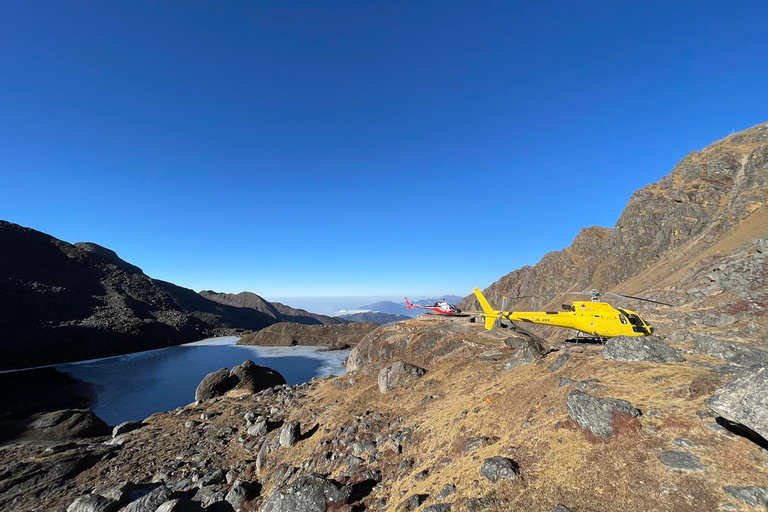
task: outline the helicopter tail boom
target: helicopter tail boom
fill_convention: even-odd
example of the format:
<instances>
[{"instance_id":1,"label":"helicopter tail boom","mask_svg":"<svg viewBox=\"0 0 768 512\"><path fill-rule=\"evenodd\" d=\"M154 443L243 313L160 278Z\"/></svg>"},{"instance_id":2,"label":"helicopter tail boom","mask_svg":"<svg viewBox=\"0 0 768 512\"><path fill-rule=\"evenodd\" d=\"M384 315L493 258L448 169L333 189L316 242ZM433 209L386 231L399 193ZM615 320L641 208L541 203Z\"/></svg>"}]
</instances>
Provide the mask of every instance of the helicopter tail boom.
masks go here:
<instances>
[{"instance_id":1,"label":"helicopter tail boom","mask_svg":"<svg viewBox=\"0 0 768 512\"><path fill-rule=\"evenodd\" d=\"M486 330L491 330L494 326L497 319L501 316L500 312L494 310L490 305L486 299L478 288L474 288L474 292L484 312L483 316L485 317L485 326Z\"/></svg>"}]
</instances>

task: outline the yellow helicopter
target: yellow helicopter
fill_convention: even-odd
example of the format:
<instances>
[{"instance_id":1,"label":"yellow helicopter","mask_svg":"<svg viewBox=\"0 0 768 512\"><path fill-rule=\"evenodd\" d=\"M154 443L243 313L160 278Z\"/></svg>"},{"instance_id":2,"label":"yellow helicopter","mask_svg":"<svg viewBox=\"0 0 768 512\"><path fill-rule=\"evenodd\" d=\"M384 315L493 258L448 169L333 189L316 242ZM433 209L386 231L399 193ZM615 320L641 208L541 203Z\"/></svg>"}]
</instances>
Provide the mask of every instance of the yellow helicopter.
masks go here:
<instances>
[{"instance_id":1,"label":"yellow helicopter","mask_svg":"<svg viewBox=\"0 0 768 512\"><path fill-rule=\"evenodd\" d=\"M500 324L503 319L515 322L526 322L574 329L593 337L600 339L608 338L622 335L639 337L651 335L653 331L653 327L645 321L635 312L621 308L616 309L609 304L600 300L601 295L610 295L625 299L634 299L671 306L671 304L630 296L624 296L612 293L603 293L596 290L585 292L566 292L558 295L570 294L591 295L591 301L577 301L569 305L563 304L563 311L545 312L521 312L505 311L507 298L505 297L500 311L494 310L478 288L474 288L474 292L483 310L482 315L485 319L485 327L488 331ZM526 298L530 296L516 298Z\"/></svg>"}]
</instances>

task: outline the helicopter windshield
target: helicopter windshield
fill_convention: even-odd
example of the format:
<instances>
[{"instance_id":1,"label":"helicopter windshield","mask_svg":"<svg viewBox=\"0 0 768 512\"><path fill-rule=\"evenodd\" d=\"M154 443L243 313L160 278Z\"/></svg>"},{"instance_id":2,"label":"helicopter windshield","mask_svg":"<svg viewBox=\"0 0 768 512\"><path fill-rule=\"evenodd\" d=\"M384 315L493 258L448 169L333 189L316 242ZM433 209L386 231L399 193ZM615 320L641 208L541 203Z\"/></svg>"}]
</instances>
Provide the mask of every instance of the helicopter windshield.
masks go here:
<instances>
[{"instance_id":1,"label":"helicopter windshield","mask_svg":"<svg viewBox=\"0 0 768 512\"><path fill-rule=\"evenodd\" d=\"M634 331L640 333L649 334L648 330L644 322L638 315L630 313L622 309L618 309L619 312L626 317L632 326Z\"/></svg>"}]
</instances>

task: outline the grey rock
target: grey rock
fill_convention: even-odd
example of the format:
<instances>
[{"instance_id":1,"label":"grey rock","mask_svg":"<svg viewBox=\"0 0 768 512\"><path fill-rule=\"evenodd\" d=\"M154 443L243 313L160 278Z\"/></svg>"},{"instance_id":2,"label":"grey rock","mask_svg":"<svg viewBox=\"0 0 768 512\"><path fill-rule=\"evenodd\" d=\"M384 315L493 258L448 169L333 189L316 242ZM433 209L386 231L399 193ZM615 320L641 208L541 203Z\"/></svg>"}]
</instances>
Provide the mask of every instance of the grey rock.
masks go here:
<instances>
[{"instance_id":1,"label":"grey rock","mask_svg":"<svg viewBox=\"0 0 768 512\"><path fill-rule=\"evenodd\" d=\"M768 440L768 367L764 366L754 369L740 376L718 389L713 396L705 401L708 407L716 413L729 421L742 426L759 435L764 439Z\"/></svg>"},{"instance_id":2,"label":"grey rock","mask_svg":"<svg viewBox=\"0 0 768 512\"><path fill-rule=\"evenodd\" d=\"M123 512L155 512L160 505L171 499L172 495L172 491L167 486L160 486L144 496L130 503L120 511Z\"/></svg>"},{"instance_id":3,"label":"grey rock","mask_svg":"<svg viewBox=\"0 0 768 512\"><path fill-rule=\"evenodd\" d=\"M553 506L552 512L574 512L569 508L561 504L559 504L554 507Z\"/></svg>"},{"instance_id":4,"label":"grey rock","mask_svg":"<svg viewBox=\"0 0 768 512\"><path fill-rule=\"evenodd\" d=\"M512 356L503 366L503 371L508 371L526 364L532 363L541 354L542 350L541 345L533 340L525 340L516 349Z\"/></svg>"},{"instance_id":5,"label":"grey rock","mask_svg":"<svg viewBox=\"0 0 768 512\"><path fill-rule=\"evenodd\" d=\"M425 494L415 494L412 495L402 502L396 507L396 512L411 512L416 510L429 496Z\"/></svg>"},{"instance_id":6,"label":"grey rock","mask_svg":"<svg viewBox=\"0 0 768 512\"><path fill-rule=\"evenodd\" d=\"M113 428L112 433L112 437L115 437L121 434L127 433L135 430L144 426L144 423L139 421L128 421L119 424Z\"/></svg>"},{"instance_id":7,"label":"grey rock","mask_svg":"<svg viewBox=\"0 0 768 512\"><path fill-rule=\"evenodd\" d=\"M450 484L446 484L442 489L435 497L435 501L441 501L445 499L449 496L456 493L457 491L456 487Z\"/></svg>"},{"instance_id":8,"label":"grey rock","mask_svg":"<svg viewBox=\"0 0 768 512\"><path fill-rule=\"evenodd\" d=\"M684 358L677 350L671 347L659 338L654 336L637 337L627 336L617 336L607 340L602 351L604 359L610 359L619 361L634 362L666 363L670 362L683 362Z\"/></svg>"},{"instance_id":9,"label":"grey rock","mask_svg":"<svg viewBox=\"0 0 768 512\"><path fill-rule=\"evenodd\" d=\"M277 386L285 385L286 381L280 373L268 367L257 365L252 360L246 360L241 364L234 367L230 373L230 377L235 389L243 389L253 393L257 393L263 390Z\"/></svg>"},{"instance_id":10,"label":"grey rock","mask_svg":"<svg viewBox=\"0 0 768 512\"><path fill-rule=\"evenodd\" d=\"M280 432L279 439L279 443L281 447L286 448L293 446L296 442L300 434L300 426L298 421L291 421L285 423L282 428Z\"/></svg>"},{"instance_id":11,"label":"grey rock","mask_svg":"<svg viewBox=\"0 0 768 512\"><path fill-rule=\"evenodd\" d=\"M235 510L236 511L240 509L245 501L251 499L257 495L257 486L249 482L238 479L236 479L229 491L226 495L225 500L232 505Z\"/></svg>"},{"instance_id":12,"label":"grey rock","mask_svg":"<svg viewBox=\"0 0 768 512\"><path fill-rule=\"evenodd\" d=\"M117 510L119 504L115 501L96 494L88 494L79 497L71 504L66 508L67 512L111 512Z\"/></svg>"},{"instance_id":13,"label":"grey rock","mask_svg":"<svg viewBox=\"0 0 768 512\"><path fill-rule=\"evenodd\" d=\"M378 385L381 393L386 393L390 390L396 387L406 387L422 377L426 372L426 370L417 366L401 361L397 361L383 368L378 375Z\"/></svg>"},{"instance_id":14,"label":"grey rock","mask_svg":"<svg viewBox=\"0 0 768 512\"><path fill-rule=\"evenodd\" d=\"M235 385L231 379L229 369L223 368L210 373L201 381L196 390L195 395L195 400L206 400L214 397L223 395Z\"/></svg>"},{"instance_id":15,"label":"grey rock","mask_svg":"<svg viewBox=\"0 0 768 512\"><path fill-rule=\"evenodd\" d=\"M203 512L203 508L197 502L184 498L179 499L175 499L167 501L160 505L156 510L156 512Z\"/></svg>"},{"instance_id":16,"label":"grey rock","mask_svg":"<svg viewBox=\"0 0 768 512\"><path fill-rule=\"evenodd\" d=\"M467 439L462 447L462 451L465 453L470 453L475 451L483 447L493 444L499 440L499 438L494 436L489 437L472 437Z\"/></svg>"},{"instance_id":17,"label":"grey rock","mask_svg":"<svg viewBox=\"0 0 768 512\"><path fill-rule=\"evenodd\" d=\"M659 459L668 469L686 472L695 472L702 471L706 468L701 463L698 457L688 452L674 451L666 451L659 454Z\"/></svg>"},{"instance_id":18,"label":"grey rock","mask_svg":"<svg viewBox=\"0 0 768 512\"><path fill-rule=\"evenodd\" d=\"M700 448L700 446L694 443L690 440L686 438L677 438L673 439L672 443L676 446L680 448L686 448L693 449Z\"/></svg>"},{"instance_id":19,"label":"grey rock","mask_svg":"<svg viewBox=\"0 0 768 512\"><path fill-rule=\"evenodd\" d=\"M328 503L341 503L347 500L351 492L351 487L340 487L336 482L317 475L310 475L299 479L287 486L276 489L263 503L260 512L326 512Z\"/></svg>"},{"instance_id":20,"label":"grey rock","mask_svg":"<svg viewBox=\"0 0 768 512\"><path fill-rule=\"evenodd\" d=\"M725 341L706 335L695 334L693 338L694 342L694 353L706 355L720 358L725 360L731 364L748 367L758 364L768 364L768 350L757 347L753 347L745 344Z\"/></svg>"},{"instance_id":21,"label":"grey rock","mask_svg":"<svg viewBox=\"0 0 768 512\"><path fill-rule=\"evenodd\" d=\"M502 506L502 501L496 498L471 498L466 501L465 505L467 509L471 512L478 512L488 510L492 507L498 507Z\"/></svg>"},{"instance_id":22,"label":"grey rock","mask_svg":"<svg viewBox=\"0 0 768 512\"><path fill-rule=\"evenodd\" d=\"M262 436L266 434L268 430L267 418L263 416L259 416L253 423L253 424L249 426L247 430L247 434L253 436Z\"/></svg>"},{"instance_id":23,"label":"grey rock","mask_svg":"<svg viewBox=\"0 0 768 512\"><path fill-rule=\"evenodd\" d=\"M563 387L574 384L577 382L574 380L569 378L565 378L561 377L558 381L558 387Z\"/></svg>"},{"instance_id":24,"label":"grey rock","mask_svg":"<svg viewBox=\"0 0 768 512\"><path fill-rule=\"evenodd\" d=\"M94 491L94 493L115 501L122 505L127 502L135 486L132 482L127 481L123 481L115 485L104 487L97 487Z\"/></svg>"},{"instance_id":25,"label":"grey rock","mask_svg":"<svg viewBox=\"0 0 768 512\"><path fill-rule=\"evenodd\" d=\"M613 435L613 428L612 423L614 414L627 415L634 417L640 416L640 411L634 408L630 402L624 400L609 398L597 398L575 389L567 396L566 405L569 416L575 420L582 429L589 429L595 436L606 437Z\"/></svg>"},{"instance_id":26,"label":"grey rock","mask_svg":"<svg viewBox=\"0 0 768 512\"><path fill-rule=\"evenodd\" d=\"M726 486L722 488L726 493L735 498L746 503L755 508L768 504L768 487L746 486Z\"/></svg>"},{"instance_id":27,"label":"grey rock","mask_svg":"<svg viewBox=\"0 0 768 512\"><path fill-rule=\"evenodd\" d=\"M495 483L501 480L513 480L517 479L519 473L519 469L516 463L511 459L499 456L495 456L484 460L481 466L480 474L491 482Z\"/></svg>"},{"instance_id":28,"label":"grey rock","mask_svg":"<svg viewBox=\"0 0 768 512\"><path fill-rule=\"evenodd\" d=\"M560 354L556 360L548 367L549 371L554 372L558 370L564 366L567 362L569 360L570 356L568 352L563 352L565 353Z\"/></svg>"},{"instance_id":29,"label":"grey rock","mask_svg":"<svg viewBox=\"0 0 768 512\"><path fill-rule=\"evenodd\" d=\"M422 510L422 512L450 512L452 508L453 503L439 503L437 504L429 505Z\"/></svg>"},{"instance_id":30,"label":"grey rock","mask_svg":"<svg viewBox=\"0 0 768 512\"><path fill-rule=\"evenodd\" d=\"M60 440L96 436L107 435L111 432L108 426L90 410L68 409L35 414L30 417L31 421L27 428L26 437L43 440Z\"/></svg>"},{"instance_id":31,"label":"grey rock","mask_svg":"<svg viewBox=\"0 0 768 512\"><path fill-rule=\"evenodd\" d=\"M224 501L226 494L221 484L213 484L211 485L204 485L195 493L194 498L197 501L201 502L203 507L207 507L219 501Z\"/></svg>"},{"instance_id":32,"label":"grey rock","mask_svg":"<svg viewBox=\"0 0 768 512\"><path fill-rule=\"evenodd\" d=\"M206 486L222 484L225 482L226 474L224 470L220 469L202 476L199 481L200 486Z\"/></svg>"}]
</instances>

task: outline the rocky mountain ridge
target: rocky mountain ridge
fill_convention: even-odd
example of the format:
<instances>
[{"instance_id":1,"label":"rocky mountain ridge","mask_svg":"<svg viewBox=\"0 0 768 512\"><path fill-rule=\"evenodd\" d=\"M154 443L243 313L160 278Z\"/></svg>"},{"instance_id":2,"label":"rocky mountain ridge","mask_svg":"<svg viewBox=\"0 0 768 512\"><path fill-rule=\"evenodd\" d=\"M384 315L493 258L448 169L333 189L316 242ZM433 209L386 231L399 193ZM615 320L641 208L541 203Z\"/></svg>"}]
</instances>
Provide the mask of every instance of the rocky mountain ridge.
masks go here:
<instances>
[{"instance_id":1,"label":"rocky mountain ridge","mask_svg":"<svg viewBox=\"0 0 768 512\"><path fill-rule=\"evenodd\" d=\"M582 229L569 248L548 253L533 267L527 266L509 273L483 291L492 305L500 305L503 297L536 296L541 297L514 301L509 307L514 310L559 309L559 304L573 302L574 296L557 296L558 292L597 289L670 302L677 306L671 310L635 301L628 303L634 309L648 313L653 324L685 326L687 331L677 334L690 340L703 321L707 328L727 328L728 334L759 342L768 326L765 251L768 232L768 124L762 124L730 136L684 158L661 180L635 192L613 228L594 227ZM474 296L468 296L458 305L463 309L478 309ZM721 322L706 318L722 312L732 315ZM556 332L536 327L536 331L552 335Z\"/></svg>"},{"instance_id":2,"label":"rocky mountain ridge","mask_svg":"<svg viewBox=\"0 0 768 512\"><path fill-rule=\"evenodd\" d=\"M244 330L256 330L281 321L297 321L317 324L346 322L342 320L312 314L280 304L273 306L254 294L249 295L267 304L262 308L238 307L211 300L191 290L145 275L141 269L122 260L113 251L92 243L70 244L38 231L0 220L0 310L4 311L0 318L0 370L37 366L154 349Z\"/></svg>"}]
</instances>

